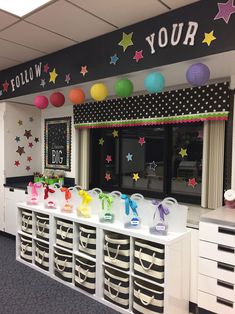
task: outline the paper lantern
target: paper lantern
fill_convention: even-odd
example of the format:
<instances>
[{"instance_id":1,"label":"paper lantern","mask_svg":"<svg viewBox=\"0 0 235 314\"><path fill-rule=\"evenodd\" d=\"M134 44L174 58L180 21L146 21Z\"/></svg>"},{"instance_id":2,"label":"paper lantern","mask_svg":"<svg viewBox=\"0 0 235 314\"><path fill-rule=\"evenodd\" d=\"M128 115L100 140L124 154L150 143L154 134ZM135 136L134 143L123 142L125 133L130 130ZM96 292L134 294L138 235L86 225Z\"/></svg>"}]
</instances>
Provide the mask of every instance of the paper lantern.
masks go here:
<instances>
[{"instance_id":1,"label":"paper lantern","mask_svg":"<svg viewBox=\"0 0 235 314\"><path fill-rule=\"evenodd\" d=\"M165 86L165 79L163 75L159 72L152 72L146 76L144 81L144 85L146 89L149 93L157 93L162 91Z\"/></svg>"},{"instance_id":2,"label":"paper lantern","mask_svg":"<svg viewBox=\"0 0 235 314\"><path fill-rule=\"evenodd\" d=\"M76 104L82 104L80 103L84 102L85 98L85 94L83 90L81 88L77 87L78 88L75 88L69 91L69 95L68 96L71 103Z\"/></svg>"},{"instance_id":3,"label":"paper lantern","mask_svg":"<svg viewBox=\"0 0 235 314\"><path fill-rule=\"evenodd\" d=\"M54 92L54 93L50 95L50 102L53 106L58 107L59 107L63 106L65 102L65 98L63 94L59 92Z\"/></svg>"},{"instance_id":4,"label":"paper lantern","mask_svg":"<svg viewBox=\"0 0 235 314\"><path fill-rule=\"evenodd\" d=\"M114 89L117 96L122 97L130 97L133 92L133 83L128 79L120 79L115 82L115 84Z\"/></svg>"},{"instance_id":5,"label":"paper lantern","mask_svg":"<svg viewBox=\"0 0 235 314\"><path fill-rule=\"evenodd\" d=\"M186 73L186 78L189 84L193 86L199 86L203 85L209 80L210 76L210 72L209 67L202 63L197 63L192 65L188 68L188 69Z\"/></svg>"},{"instance_id":6,"label":"paper lantern","mask_svg":"<svg viewBox=\"0 0 235 314\"><path fill-rule=\"evenodd\" d=\"M48 98L45 96L39 95L34 98L34 102L35 106L39 109L43 109L47 108L47 107L49 103Z\"/></svg>"},{"instance_id":7,"label":"paper lantern","mask_svg":"<svg viewBox=\"0 0 235 314\"><path fill-rule=\"evenodd\" d=\"M90 92L92 98L97 101L101 101L105 99L106 98L108 94L108 90L105 84L101 83L97 83L95 84L91 87Z\"/></svg>"}]
</instances>

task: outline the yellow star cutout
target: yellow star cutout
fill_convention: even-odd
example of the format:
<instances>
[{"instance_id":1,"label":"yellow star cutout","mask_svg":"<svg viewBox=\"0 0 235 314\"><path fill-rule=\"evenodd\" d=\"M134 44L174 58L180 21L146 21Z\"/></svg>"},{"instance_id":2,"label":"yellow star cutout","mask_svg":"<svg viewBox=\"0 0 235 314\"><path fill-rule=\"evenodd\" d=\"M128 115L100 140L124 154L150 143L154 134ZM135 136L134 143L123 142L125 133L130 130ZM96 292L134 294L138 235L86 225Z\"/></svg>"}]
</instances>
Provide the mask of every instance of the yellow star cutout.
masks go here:
<instances>
[{"instance_id":1,"label":"yellow star cutout","mask_svg":"<svg viewBox=\"0 0 235 314\"><path fill-rule=\"evenodd\" d=\"M116 130L115 129L112 133L112 134L114 138L117 137L118 137L118 131Z\"/></svg>"},{"instance_id":2,"label":"yellow star cutout","mask_svg":"<svg viewBox=\"0 0 235 314\"><path fill-rule=\"evenodd\" d=\"M204 33L204 37L205 36L202 42L202 43L206 43L209 47L211 43L211 42L215 40L216 38L214 35L214 30L209 33Z\"/></svg>"},{"instance_id":3,"label":"yellow star cutout","mask_svg":"<svg viewBox=\"0 0 235 314\"><path fill-rule=\"evenodd\" d=\"M140 178L138 173L133 173L133 180L138 181Z\"/></svg>"},{"instance_id":4,"label":"yellow star cutout","mask_svg":"<svg viewBox=\"0 0 235 314\"><path fill-rule=\"evenodd\" d=\"M53 82L55 85L55 81L58 75L56 72L55 67L52 72L49 72L50 76L50 78L49 82Z\"/></svg>"},{"instance_id":5,"label":"yellow star cutout","mask_svg":"<svg viewBox=\"0 0 235 314\"><path fill-rule=\"evenodd\" d=\"M103 146L104 142L104 140L105 139L101 138L99 140L99 145Z\"/></svg>"},{"instance_id":6,"label":"yellow star cutout","mask_svg":"<svg viewBox=\"0 0 235 314\"><path fill-rule=\"evenodd\" d=\"M134 32L132 32L128 34L127 34L123 32L123 36L121 41L118 44L118 45L123 47L123 51L125 52L128 47L133 45L132 37L133 33Z\"/></svg>"},{"instance_id":7,"label":"yellow star cutout","mask_svg":"<svg viewBox=\"0 0 235 314\"><path fill-rule=\"evenodd\" d=\"M185 156L189 156L187 154L187 149L184 149L182 147L179 153L183 159Z\"/></svg>"}]
</instances>

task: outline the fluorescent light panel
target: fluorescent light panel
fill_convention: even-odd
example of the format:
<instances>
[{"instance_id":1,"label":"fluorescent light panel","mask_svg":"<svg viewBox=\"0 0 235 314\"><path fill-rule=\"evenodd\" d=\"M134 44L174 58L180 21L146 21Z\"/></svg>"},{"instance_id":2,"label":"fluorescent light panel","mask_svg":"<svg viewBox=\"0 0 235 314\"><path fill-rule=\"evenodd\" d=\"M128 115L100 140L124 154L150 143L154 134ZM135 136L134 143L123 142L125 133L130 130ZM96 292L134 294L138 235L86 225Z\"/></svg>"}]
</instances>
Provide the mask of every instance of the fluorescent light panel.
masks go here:
<instances>
[{"instance_id":1,"label":"fluorescent light panel","mask_svg":"<svg viewBox=\"0 0 235 314\"><path fill-rule=\"evenodd\" d=\"M21 17L31 12L45 4L49 2L51 2L51 0L0 0L0 9L10 13L18 16Z\"/></svg>"}]
</instances>

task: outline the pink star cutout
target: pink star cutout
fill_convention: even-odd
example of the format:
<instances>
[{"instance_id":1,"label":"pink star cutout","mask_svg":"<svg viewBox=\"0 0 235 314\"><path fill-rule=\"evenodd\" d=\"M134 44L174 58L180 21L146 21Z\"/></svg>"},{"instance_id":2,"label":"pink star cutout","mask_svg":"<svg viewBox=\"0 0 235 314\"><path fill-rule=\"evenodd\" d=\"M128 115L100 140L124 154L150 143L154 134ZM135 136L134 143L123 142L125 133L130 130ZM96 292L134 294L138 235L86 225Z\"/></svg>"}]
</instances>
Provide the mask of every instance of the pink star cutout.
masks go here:
<instances>
[{"instance_id":1,"label":"pink star cutout","mask_svg":"<svg viewBox=\"0 0 235 314\"><path fill-rule=\"evenodd\" d=\"M194 188L195 188L195 187L197 184L196 179L194 178L190 179L188 181L188 186L190 186Z\"/></svg>"},{"instance_id":2,"label":"pink star cutout","mask_svg":"<svg viewBox=\"0 0 235 314\"><path fill-rule=\"evenodd\" d=\"M81 66L81 71L80 72L83 76L83 77L88 73L87 66L86 64L85 66Z\"/></svg>"},{"instance_id":3,"label":"pink star cutout","mask_svg":"<svg viewBox=\"0 0 235 314\"><path fill-rule=\"evenodd\" d=\"M142 145L146 143L145 141L145 137L139 137L138 143L142 146Z\"/></svg>"},{"instance_id":4,"label":"pink star cutout","mask_svg":"<svg viewBox=\"0 0 235 314\"><path fill-rule=\"evenodd\" d=\"M33 143L30 142L28 145L28 147L32 148L33 147Z\"/></svg>"},{"instance_id":5,"label":"pink star cutout","mask_svg":"<svg viewBox=\"0 0 235 314\"><path fill-rule=\"evenodd\" d=\"M30 156L28 156L27 159L28 162L32 161L32 157Z\"/></svg>"},{"instance_id":6,"label":"pink star cutout","mask_svg":"<svg viewBox=\"0 0 235 314\"><path fill-rule=\"evenodd\" d=\"M229 0L225 3L218 3L218 8L219 10L217 14L213 20L222 19L228 24L229 21L232 14L235 13L235 6L233 4L233 0Z\"/></svg>"},{"instance_id":7,"label":"pink star cutout","mask_svg":"<svg viewBox=\"0 0 235 314\"><path fill-rule=\"evenodd\" d=\"M111 179L111 175L108 173L106 173L105 176L106 181L112 180Z\"/></svg>"},{"instance_id":8,"label":"pink star cutout","mask_svg":"<svg viewBox=\"0 0 235 314\"><path fill-rule=\"evenodd\" d=\"M46 64L45 64L43 68L43 72L47 73L49 69L48 63Z\"/></svg>"},{"instance_id":9,"label":"pink star cutout","mask_svg":"<svg viewBox=\"0 0 235 314\"><path fill-rule=\"evenodd\" d=\"M112 156L111 155L107 155L105 160L109 163L110 162L112 162Z\"/></svg>"},{"instance_id":10,"label":"pink star cutout","mask_svg":"<svg viewBox=\"0 0 235 314\"><path fill-rule=\"evenodd\" d=\"M134 57L132 58L136 60L136 62L140 62L138 61L144 58L143 55L143 50L140 51L136 51Z\"/></svg>"},{"instance_id":11,"label":"pink star cutout","mask_svg":"<svg viewBox=\"0 0 235 314\"><path fill-rule=\"evenodd\" d=\"M3 90L4 92L8 92L9 83L6 81L2 84L3 86Z\"/></svg>"},{"instance_id":12,"label":"pink star cutout","mask_svg":"<svg viewBox=\"0 0 235 314\"><path fill-rule=\"evenodd\" d=\"M20 163L18 159L17 162L16 160L14 164L16 167L20 166Z\"/></svg>"},{"instance_id":13,"label":"pink star cutout","mask_svg":"<svg viewBox=\"0 0 235 314\"><path fill-rule=\"evenodd\" d=\"M30 169L30 166L26 166L25 170L26 168L26 171L30 171L31 167Z\"/></svg>"}]
</instances>

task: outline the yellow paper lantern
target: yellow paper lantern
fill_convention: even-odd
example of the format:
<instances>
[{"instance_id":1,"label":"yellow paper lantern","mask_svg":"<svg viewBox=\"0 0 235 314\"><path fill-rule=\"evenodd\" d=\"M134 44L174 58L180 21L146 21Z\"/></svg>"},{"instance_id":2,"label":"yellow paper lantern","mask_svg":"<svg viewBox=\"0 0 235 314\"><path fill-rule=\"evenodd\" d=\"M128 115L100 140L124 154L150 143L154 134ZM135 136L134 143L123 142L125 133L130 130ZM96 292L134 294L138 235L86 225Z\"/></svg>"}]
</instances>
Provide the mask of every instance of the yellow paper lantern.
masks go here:
<instances>
[{"instance_id":1,"label":"yellow paper lantern","mask_svg":"<svg viewBox=\"0 0 235 314\"><path fill-rule=\"evenodd\" d=\"M108 90L106 85L102 83L97 83L93 85L92 86L90 90L90 93L92 98L97 101L101 101L105 99L106 98L108 94Z\"/></svg>"}]
</instances>

